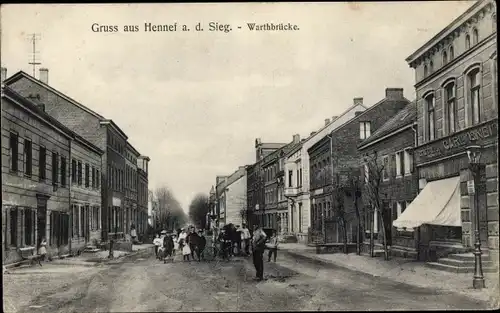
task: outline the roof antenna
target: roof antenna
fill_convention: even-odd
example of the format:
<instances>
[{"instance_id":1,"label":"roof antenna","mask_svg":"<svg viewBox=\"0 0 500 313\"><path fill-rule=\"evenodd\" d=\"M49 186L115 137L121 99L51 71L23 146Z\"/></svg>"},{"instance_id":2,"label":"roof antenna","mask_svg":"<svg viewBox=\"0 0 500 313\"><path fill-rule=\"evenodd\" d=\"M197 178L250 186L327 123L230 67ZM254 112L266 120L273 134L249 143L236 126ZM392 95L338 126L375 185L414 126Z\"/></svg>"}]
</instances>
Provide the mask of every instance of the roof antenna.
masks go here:
<instances>
[{"instance_id":1,"label":"roof antenna","mask_svg":"<svg viewBox=\"0 0 500 313\"><path fill-rule=\"evenodd\" d=\"M33 66L33 77L35 77L36 70L36 66L39 65L41 65L41 62L38 62L36 57L39 52L40 51L36 51L36 45L37 41L41 39L41 35L36 33L34 33L29 35L29 39L32 43L32 57L31 62L28 63Z\"/></svg>"}]
</instances>

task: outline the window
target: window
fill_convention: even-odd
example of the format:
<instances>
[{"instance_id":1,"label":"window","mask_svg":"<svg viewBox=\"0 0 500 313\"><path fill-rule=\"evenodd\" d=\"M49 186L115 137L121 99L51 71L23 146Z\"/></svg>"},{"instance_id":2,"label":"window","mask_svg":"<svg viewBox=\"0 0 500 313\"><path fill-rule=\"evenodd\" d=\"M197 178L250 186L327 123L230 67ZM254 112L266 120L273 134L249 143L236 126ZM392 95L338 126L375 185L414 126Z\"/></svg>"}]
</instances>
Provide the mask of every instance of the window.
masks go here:
<instances>
[{"instance_id":1,"label":"window","mask_svg":"<svg viewBox=\"0 0 500 313\"><path fill-rule=\"evenodd\" d=\"M478 43L479 40L478 31L476 28L473 31L473 43L474 45Z\"/></svg>"},{"instance_id":2,"label":"window","mask_svg":"<svg viewBox=\"0 0 500 313\"><path fill-rule=\"evenodd\" d=\"M405 171L405 167L404 152L402 151L396 153L396 177L399 177L403 175Z\"/></svg>"},{"instance_id":3,"label":"window","mask_svg":"<svg viewBox=\"0 0 500 313\"><path fill-rule=\"evenodd\" d=\"M61 157L61 187L65 187L66 185L66 159L65 157Z\"/></svg>"},{"instance_id":4,"label":"window","mask_svg":"<svg viewBox=\"0 0 500 313\"><path fill-rule=\"evenodd\" d=\"M92 175L91 186L92 188L96 188L95 175L96 175L95 170L96 170L95 167L92 166Z\"/></svg>"},{"instance_id":5,"label":"window","mask_svg":"<svg viewBox=\"0 0 500 313\"><path fill-rule=\"evenodd\" d=\"M294 171L290 170L288 172L288 177L289 187L292 187L293 183L292 182L293 176L293 172Z\"/></svg>"},{"instance_id":6,"label":"window","mask_svg":"<svg viewBox=\"0 0 500 313\"><path fill-rule=\"evenodd\" d=\"M79 160L78 162L78 185L81 186L82 184L82 164Z\"/></svg>"},{"instance_id":7,"label":"window","mask_svg":"<svg viewBox=\"0 0 500 313\"><path fill-rule=\"evenodd\" d=\"M368 138L371 134L371 123L368 121L364 121L366 122L360 122L360 139L364 139Z\"/></svg>"},{"instance_id":8,"label":"window","mask_svg":"<svg viewBox=\"0 0 500 313\"><path fill-rule=\"evenodd\" d=\"M10 170L14 172L18 172L18 134L13 132L10 132Z\"/></svg>"},{"instance_id":9,"label":"window","mask_svg":"<svg viewBox=\"0 0 500 313\"><path fill-rule=\"evenodd\" d=\"M470 49L470 36L468 35L466 35L465 42L465 47L466 51L468 49Z\"/></svg>"},{"instance_id":10,"label":"window","mask_svg":"<svg viewBox=\"0 0 500 313\"><path fill-rule=\"evenodd\" d=\"M17 247L18 241L17 242L18 232L18 209L13 207L10 211L10 242L9 242L11 246Z\"/></svg>"},{"instance_id":11,"label":"window","mask_svg":"<svg viewBox=\"0 0 500 313\"><path fill-rule=\"evenodd\" d=\"M379 225L378 218L378 212L379 211L375 210L373 212L373 227L374 233L378 233L378 223Z\"/></svg>"},{"instance_id":12,"label":"window","mask_svg":"<svg viewBox=\"0 0 500 313\"><path fill-rule=\"evenodd\" d=\"M86 188L90 187L90 168L89 164L85 164L85 186Z\"/></svg>"},{"instance_id":13,"label":"window","mask_svg":"<svg viewBox=\"0 0 500 313\"><path fill-rule=\"evenodd\" d=\"M433 61L430 61L429 66L429 74L433 73L434 69Z\"/></svg>"},{"instance_id":14,"label":"window","mask_svg":"<svg viewBox=\"0 0 500 313\"><path fill-rule=\"evenodd\" d=\"M424 78L427 77L428 73L428 70L427 65L424 65Z\"/></svg>"},{"instance_id":15,"label":"window","mask_svg":"<svg viewBox=\"0 0 500 313\"><path fill-rule=\"evenodd\" d=\"M79 222L80 222L79 215L79 206L75 205L73 205L72 216L73 228L73 232L72 236L74 237L78 237L79 235L79 231L80 227Z\"/></svg>"},{"instance_id":16,"label":"window","mask_svg":"<svg viewBox=\"0 0 500 313\"><path fill-rule=\"evenodd\" d=\"M77 164L76 160L73 159L72 161L71 172L71 176L72 176L71 180L73 184L76 184L77 182Z\"/></svg>"},{"instance_id":17,"label":"window","mask_svg":"<svg viewBox=\"0 0 500 313\"><path fill-rule=\"evenodd\" d=\"M34 246L35 244L35 211L30 209L25 209L24 212L24 225L25 245L28 246Z\"/></svg>"},{"instance_id":18,"label":"window","mask_svg":"<svg viewBox=\"0 0 500 313\"><path fill-rule=\"evenodd\" d=\"M384 165L383 172L383 181L385 181L389 180L389 171L390 173L389 164L389 156L384 156L383 159L383 167Z\"/></svg>"},{"instance_id":19,"label":"window","mask_svg":"<svg viewBox=\"0 0 500 313\"><path fill-rule=\"evenodd\" d=\"M454 59L454 49L452 45L449 50L449 59L450 61Z\"/></svg>"},{"instance_id":20,"label":"window","mask_svg":"<svg viewBox=\"0 0 500 313\"><path fill-rule=\"evenodd\" d=\"M427 106L427 123L428 139L433 141L436 137L435 122L435 99L433 94L429 94L425 99Z\"/></svg>"},{"instance_id":21,"label":"window","mask_svg":"<svg viewBox=\"0 0 500 313\"><path fill-rule=\"evenodd\" d=\"M96 169L96 188L99 189L100 187L100 173L98 169Z\"/></svg>"},{"instance_id":22,"label":"window","mask_svg":"<svg viewBox=\"0 0 500 313\"><path fill-rule=\"evenodd\" d=\"M44 147L40 147L39 152L39 180L41 181L46 179L46 148Z\"/></svg>"},{"instance_id":23,"label":"window","mask_svg":"<svg viewBox=\"0 0 500 313\"><path fill-rule=\"evenodd\" d=\"M481 107L480 100L480 72L478 68L468 74L470 90L471 112L472 121L472 125L478 124L480 121L480 111Z\"/></svg>"},{"instance_id":24,"label":"window","mask_svg":"<svg viewBox=\"0 0 500 313\"><path fill-rule=\"evenodd\" d=\"M69 221L69 215L58 211L51 211L51 230L50 243L58 245L58 246L68 244L69 240L68 241Z\"/></svg>"},{"instance_id":25,"label":"window","mask_svg":"<svg viewBox=\"0 0 500 313\"><path fill-rule=\"evenodd\" d=\"M53 186L57 186L59 181L58 178L59 171L58 170L59 163L58 160L58 153L54 152L52 154L52 184Z\"/></svg>"},{"instance_id":26,"label":"window","mask_svg":"<svg viewBox=\"0 0 500 313\"><path fill-rule=\"evenodd\" d=\"M413 159L412 154L411 154L409 149L405 149L404 152L404 174L411 174L413 170Z\"/></svg>"},{"instance_id":27,"label":"window","mask_svg":"<svg viewBox=\"0 0 500 313\"><path fill-rule=\"evenodd\" d=\"M365 183L368 183L369 181L369 168L368 164L365 163L364 166L364 179Z\"/></svg>"},{"instance_id":28,"label":"window","mask_svg":"<svg viewBox=\"0 0 500 313\"><path fill-rule=\"evenodd\" d=\"M29 139L25 139L24 142L24 159L25 175L29 177L33 176L32 175L32 143Z\"/></svg>"},{"instance_id":29,"label":"window","mask_svg":"<svg viewBox=\"0 0 500 313\"><path fill-rule=\"evenodd\" d=\"M302 169L299 169L299 187L303 186L302 185Z\"/></svg>"},{"instance_id":30,"label":"window","mask_svg":"<svg viewBox=\"0 0 500 313\"><path fill-rule=\"evenodd\" d=\"M443 51L442 55L442 59L443 65L446 65L448 63L448 59L447 52L445 51Z\"/></svg>"},{"instance_id":31,"label":"window","mask_svg":"<svg viewBox=\"0 0 500 313\"><path fill-rule=\"evenodd\" d=\"M452 134L457 130L458 126L456 101L455 88L455 83L450 83L445 86L446 106L446 113L447 133Z\"/></svg>"}]
</instances>

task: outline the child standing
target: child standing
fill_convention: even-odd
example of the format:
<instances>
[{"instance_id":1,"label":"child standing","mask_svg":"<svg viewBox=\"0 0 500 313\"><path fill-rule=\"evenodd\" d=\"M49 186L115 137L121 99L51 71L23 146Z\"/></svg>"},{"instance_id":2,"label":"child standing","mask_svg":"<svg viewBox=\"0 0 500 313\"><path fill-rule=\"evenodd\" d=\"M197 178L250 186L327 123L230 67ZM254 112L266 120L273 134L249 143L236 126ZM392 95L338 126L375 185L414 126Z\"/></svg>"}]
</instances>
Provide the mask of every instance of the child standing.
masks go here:
<instances>
[{"instance_id":1,"label":"child standing","mask_svg":"<svg viewBox=\"0 0 500 313\"><path fill-rule=\"evenodd\" d=\"M40 245L38 253L41 257L41 260L44 261L45 261L46 256L47 252L46 247L47 243L45 237L43 237L40 243Z\"/></svg>"},{"instance_id":2,"label":"child standing","mask_svg":"<svg viewBox=\"0 0 500 313\"><path fill-rule=\"evenodd\" d=\"M277 255L277 251L279 243L278 237L276 233L276 230L273 230L272 235L272 236L269 241L269 245L268 262L272 261L271 260L271 258L274 254L274 262L276 262Z\"/></svg>"},{"instance_id":3,"label":"child standing","mask_svg":"<svg viewBox=\"0 0 500 313\"><path fill-rule=\"evenodd\" d=\"M184 261L188 261L190 260L189 258L191 254L192 251L191 250L188 242L184 241L183 244L182 250L183 258Z\"/></svg>"},{"instance_id":4,"label":"child standing","mask_svg":"<svg viewBox=\"0 0 500 313\"><path fill-rule=\"evenodd\" d=\"M155 249L155 253L157 259L158 257L158 252L159 248L162 244L162 239L161 241L160 236L161 235L157 234L155 240L154 238L153 242Z\"/></svg>"}]
</instances>

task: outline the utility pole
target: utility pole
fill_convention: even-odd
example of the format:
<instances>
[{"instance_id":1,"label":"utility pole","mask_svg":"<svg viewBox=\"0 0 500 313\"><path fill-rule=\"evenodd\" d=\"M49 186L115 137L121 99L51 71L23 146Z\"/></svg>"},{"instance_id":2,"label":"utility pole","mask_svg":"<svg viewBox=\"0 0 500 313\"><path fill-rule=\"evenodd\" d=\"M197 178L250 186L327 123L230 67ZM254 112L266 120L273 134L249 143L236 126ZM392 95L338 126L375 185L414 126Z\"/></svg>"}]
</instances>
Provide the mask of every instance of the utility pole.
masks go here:
<instances>
[{"instance_id":1,"label":"utility pole","mask_svg":"<svg viewBox=\"0 0 500 313\"><path fill-rule=\"evenodd\" d=\"M29 63L33 68L33 77L35 77L36 71L36 66L42 64L41 62L37 61L37 54L40 52L36 50L36 45L37 41L41 39L41 35L36 33L33 33L29 35L29 39L32 43L32 55L31 60Z\"/></svg>"}]
</instances>

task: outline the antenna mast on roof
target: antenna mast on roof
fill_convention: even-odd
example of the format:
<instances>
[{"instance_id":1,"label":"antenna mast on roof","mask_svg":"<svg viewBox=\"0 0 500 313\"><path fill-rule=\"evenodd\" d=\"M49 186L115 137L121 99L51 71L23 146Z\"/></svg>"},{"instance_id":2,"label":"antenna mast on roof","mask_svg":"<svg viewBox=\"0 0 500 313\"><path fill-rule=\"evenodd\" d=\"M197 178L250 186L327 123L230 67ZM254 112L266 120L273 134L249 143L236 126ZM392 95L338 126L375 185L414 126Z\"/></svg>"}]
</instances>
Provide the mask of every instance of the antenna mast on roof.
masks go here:
<instances>
[{"instance_id":1,"label":"antenna mast on roof","mask_svg":"<svg viewBox=\"0 0 500 313\"><path fill-rule=\"evenodd\" d=\"M37 55L39 52L40 51L36 51L36 45L37 41L41 39L41 35L36 33L34 33L29 35L29 39L32 43L32 57L30 62L29 63L33 68L33 77L35 77L36 70L36 66L39 65L41 65L41 62L38 62L37 59Z\"/></svg>"}]
</instances>

